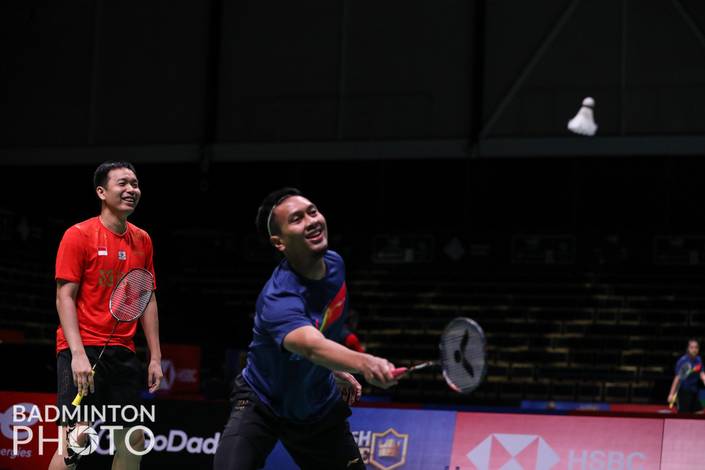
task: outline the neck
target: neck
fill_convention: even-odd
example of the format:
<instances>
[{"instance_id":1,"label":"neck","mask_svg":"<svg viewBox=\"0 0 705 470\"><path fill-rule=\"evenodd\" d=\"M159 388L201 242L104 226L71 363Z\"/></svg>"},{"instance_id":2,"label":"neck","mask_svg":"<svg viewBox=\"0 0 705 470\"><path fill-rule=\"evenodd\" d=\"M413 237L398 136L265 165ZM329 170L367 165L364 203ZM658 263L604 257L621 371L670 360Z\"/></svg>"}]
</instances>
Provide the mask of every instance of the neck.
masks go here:
<instances>
[{"instance_id":1,"label":"neck","mask_svg":"<svg viewBox=\"0 0 705 470\"><path fill-rule=\"evenodd\" d=\"M101 223L108 229L114 233L119 234L123 234L127 229L127 215L122 215L116 214L112 212L107 208L103 208L99 216Z\"/></svg>"},{"instance_id":2,"label":"neck","mask_svg":"<svg viewBox=\"0 0 705 470\"><path fill-rule=\"evenodd\" d=\"M303 259L287 258L290 264L295 271L306 279L315 280L320 280L324 278L326 274L326 266L323 257L308 257Z\"/></svg>"}]
</instances>

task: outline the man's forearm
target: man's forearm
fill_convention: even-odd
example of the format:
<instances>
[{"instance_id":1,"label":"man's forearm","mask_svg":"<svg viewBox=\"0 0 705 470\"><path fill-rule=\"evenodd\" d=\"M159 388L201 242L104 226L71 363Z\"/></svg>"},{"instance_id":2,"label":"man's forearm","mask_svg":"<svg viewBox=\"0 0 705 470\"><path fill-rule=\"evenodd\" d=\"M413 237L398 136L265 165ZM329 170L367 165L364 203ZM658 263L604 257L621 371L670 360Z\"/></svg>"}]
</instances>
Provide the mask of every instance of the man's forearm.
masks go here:
<instances>
[{"instance_id":1,"label":"man's forearm","mask_svg":"<svg viewBox=\"0 0 705 470\"><path fill-rule=\"evenodd\" d=\"M675 377L672 384L669 395L670 394L671 395L675 393L678 387L679 383L679 378L677 377Z\"/></svg>"},{"instance_id":2,"label":"man's forearm","mask_svg":"<svg viewBox=\"0 0 705 470\"><path fill-rule=\"evenodd\" d=\"M64 336L69 346L72 355L85 353L84 346L80 335L75 302L71 296L65 295L57 295L56 306Z\"/></svg>"},{"instance_id":3,"label":"man's forearm","mask_svg":"<svg viewBox=\"0 0 705 470\"><path fill-rule=\"evenodd\" d=\"M161 361L161 354L159 336L159 325L157 304L154 295L149 303L145 312L141 319L141 322L147 344L150 354L150 360Z\"/></svg>"},{"instance_id":4,"label":"man's forearm","mask_svg":"<svg viewBox=\"0 0 705 470\"><path fill-rule=\"evenodd\" d=\"M333 341L324 338L314 342L309 350L304 356L312 362L334 371L338 371L354 373L359 372L361 368L362 354L351 350Z\"/></svg>"}]
</instances>

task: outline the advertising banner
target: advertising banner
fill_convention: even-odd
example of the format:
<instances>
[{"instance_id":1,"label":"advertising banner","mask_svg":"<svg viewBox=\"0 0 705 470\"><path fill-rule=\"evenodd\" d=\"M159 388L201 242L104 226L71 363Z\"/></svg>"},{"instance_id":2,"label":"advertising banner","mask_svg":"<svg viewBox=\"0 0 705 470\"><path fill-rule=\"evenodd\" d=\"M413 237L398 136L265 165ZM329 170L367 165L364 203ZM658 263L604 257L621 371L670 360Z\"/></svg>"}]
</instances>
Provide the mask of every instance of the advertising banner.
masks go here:
<instances>
[{"instance_id":1,"label":"advertising banner","mask_svg":"<svg viewBox=\"0 0 705 470\"><path fill-rule=\"evenodd\" d=\"M397 469L410 470L447 469L450 453L456 413L451 411L435 411L363 408L353 408L353 414L349 420L352 433L358 444L364 461L368 470L390 470ZM268 460L265 469L270 470L295 469L297 468L280 442Z\"/></svg>"},{"instance_id":2,"label":"advertising banner","mask_svg":"<svg viewBox=\"0 0 705 470\"><path fill-rule=\"evenodd\" d=\"M162 358L162 368L164 376L158 393L160 396L177 397L194 397L200 393L200 382L201 350L200 346L171 344L161 344Z\"/></svg>"},{"instance_id":3,"label":"advertising banner","mask_svg":"<svg viewBox=\"0 0 705 470\"><path fill-rule=\"evenodd\" d=\"M56 405L56 395L46 393L2 392L0 394L0 469L18 469L16 470L47 468L57 446L56 440L59 430L54 422L45 422L45 413L46 405ZM26 444L18 444L26 440Z\"/></svg>"},{"instance_id":4,"label":"advertising banner","mask_svg":"<svg viewBox=\"0 0 705 470\"><path fill-rule=\"evenodd\" d=\"M657 419L550 416L516 414L458 413L450 466L454 470L659 470L663 435L663 420Z\"/></svg>"}]
</instances>

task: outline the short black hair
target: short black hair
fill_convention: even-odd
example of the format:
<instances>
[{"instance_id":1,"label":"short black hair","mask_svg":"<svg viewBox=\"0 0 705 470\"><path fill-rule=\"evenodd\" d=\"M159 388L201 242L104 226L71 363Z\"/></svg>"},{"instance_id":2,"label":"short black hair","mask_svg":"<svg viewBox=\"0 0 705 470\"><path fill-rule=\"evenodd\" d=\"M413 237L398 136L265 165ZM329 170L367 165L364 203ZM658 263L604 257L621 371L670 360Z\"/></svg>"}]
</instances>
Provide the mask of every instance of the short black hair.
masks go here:
<instances>
[{"instance_id":1,"label":"short black hair","mask_svg":"<svg viewBox=\"0 0 705 470\"><path fill-rule=\"evenodd\" d=\"M257 211L255 222L258 233L264 240L269 241L270 233L273 235L280 233L280 227L270 217L271 211L280 203L287 198L293 196L301 196L302 194L299 189L291 187L285 187L271 192L264 198Z\"/></svg>"},{"instance_id":2,"label":"short black hair","mask_svg":"<svg viewBox=\"0 0 705 470\"><path fill-rule=\"evenodd\" d=\"M698 346L700 345L700 341L696 338L695 337L691 337L688 339L687 346L689 346L691 342L694 342L698 344Z\"/></svg>"},{"instance_id":3,"label":"short black hair","mask_svg":"<svg viewBox=\"0 0 705 470\"><path fill-rule=\"evenodd\" d=\"M108 181L108 175L111 170L116 169L125 168L130 170L137 175L136 171L134 167L130 162L124 161L107 161L100 164L95 170L93 180L94 184L94 188L100 187L105 187Z\"/></svg>"}]
</instances>

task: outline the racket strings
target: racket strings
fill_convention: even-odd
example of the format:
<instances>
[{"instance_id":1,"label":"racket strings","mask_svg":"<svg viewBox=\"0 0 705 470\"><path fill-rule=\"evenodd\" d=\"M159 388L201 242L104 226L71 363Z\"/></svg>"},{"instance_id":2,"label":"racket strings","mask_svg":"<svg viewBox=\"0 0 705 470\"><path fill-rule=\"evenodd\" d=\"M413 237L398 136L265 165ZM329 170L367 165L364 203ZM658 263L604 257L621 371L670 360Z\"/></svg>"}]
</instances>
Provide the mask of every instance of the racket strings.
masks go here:
<instances>
[{"instance_id":1,"label":"racket strings","mask_svg":"<svg viewBox=\"0 0 705 470\"><path fill-rule=\"evenodd\" d=\"M123 277L115 288L110 300L110 309L112 314L118 321L127 322L133 321L140 317L146 308L151 298L153 289L153 279L150 273L144 270L133 270Z\"/></svg>"},{"instance_id":2,"label":"racket strings","mask_svg":"<svg viewBox=\"0 0 705 470\"><path fill-rule=\"evenodd\" d=\"M485 345L484 336L471 324L466 321L455 327L450 326L442 337L440 347L444 367L443 374L447 382L458 391L467 392L475 389L483 379L485 368Z\"/></svg>"}]
</instances>

